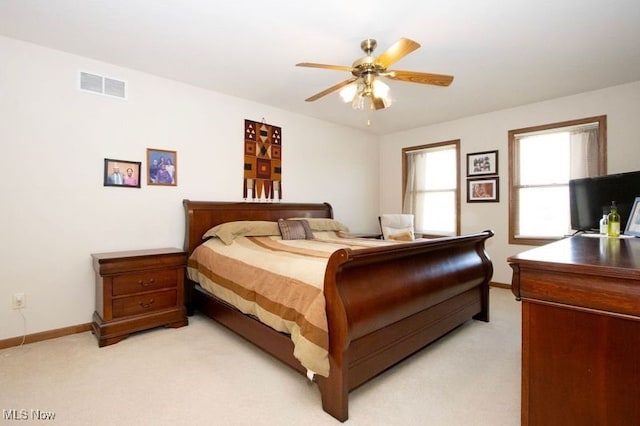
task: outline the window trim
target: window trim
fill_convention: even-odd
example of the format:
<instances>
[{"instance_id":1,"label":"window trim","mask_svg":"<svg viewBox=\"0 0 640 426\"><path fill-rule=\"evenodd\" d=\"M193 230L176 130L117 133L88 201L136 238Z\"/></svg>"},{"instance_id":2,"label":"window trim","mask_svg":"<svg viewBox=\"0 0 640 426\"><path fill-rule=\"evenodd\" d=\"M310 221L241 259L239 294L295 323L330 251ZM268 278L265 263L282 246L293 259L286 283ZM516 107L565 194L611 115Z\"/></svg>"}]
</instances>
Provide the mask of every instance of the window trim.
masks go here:
<instances>
[{"instance_id":1,"label":"window trim","mask_svg":"<svg viewBox=\"0 0 640 426\"><path fill-rule=\"evenodd\" d=\"M518 209L518 192L515 185L516 161L517 151L515 141L515 137L520 134L551 130L597 122L599 127L598 138L599 153L598 164L598 175L607 175L607 116L604 115L590 117L523 128L508 131L509 179L509 244L522 245L543 245L560 239L562 237L516 238L515 234Z\"/></svg>"},{"instance_id":2,"label":"window trim","mask_svg":"<svg viewBox=\"0 0 640 426\"><path fill-rule=\"evenodd\" d=\"M401 193L402 205L404 205L404 201L407 182L407 152L417 151L436 148L444 146L452 146L455 148L456 156L456 179L455 202L456 218L455 231L455 235L459 237L461 230L461 183L460 172L461 168L460 139L452 140L416 146L402 148L402 184ZM439 237L443 235L436 235L424 234L423 237Z\"/></svg>"}]
</instances>

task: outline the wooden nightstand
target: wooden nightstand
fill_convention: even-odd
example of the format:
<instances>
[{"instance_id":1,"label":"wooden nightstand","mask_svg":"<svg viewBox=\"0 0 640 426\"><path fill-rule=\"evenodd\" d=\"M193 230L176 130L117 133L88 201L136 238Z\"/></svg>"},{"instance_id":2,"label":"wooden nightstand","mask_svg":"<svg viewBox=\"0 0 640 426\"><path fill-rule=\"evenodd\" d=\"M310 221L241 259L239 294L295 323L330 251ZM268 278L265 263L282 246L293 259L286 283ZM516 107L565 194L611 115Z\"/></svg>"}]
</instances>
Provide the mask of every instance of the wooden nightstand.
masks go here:
<instances>
[{"instance_id":1,"label":"wooden nightstand","mask_svg":"<svg viewBox=\"0 0 640 426\"><path fill-rule=\"evenodd\" d=\"M184 302L184 277L188 253L174 248L155 249L92 254L94 269L96 273L96 305L92 326L100 347L115 343L129 336L130 333L155 327L162 326L178 328L188 324Z\"/></svg>"}]
</instances>

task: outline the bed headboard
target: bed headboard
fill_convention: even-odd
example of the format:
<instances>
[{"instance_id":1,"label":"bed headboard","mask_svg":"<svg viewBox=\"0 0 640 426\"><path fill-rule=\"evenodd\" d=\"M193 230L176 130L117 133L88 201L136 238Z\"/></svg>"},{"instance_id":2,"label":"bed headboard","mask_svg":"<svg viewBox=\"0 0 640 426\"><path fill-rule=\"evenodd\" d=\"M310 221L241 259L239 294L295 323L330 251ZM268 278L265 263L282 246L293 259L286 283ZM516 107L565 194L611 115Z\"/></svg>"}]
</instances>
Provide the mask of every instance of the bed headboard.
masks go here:
<instances>
[{"instance_id":1,"label":"bed headboard","mask_svg":"<svg viewBox=\"0 0 640 426\"><path fill-rule=\"evenodd\" d=\"M202 236L212 227L222 223L243 220L257 220L276 221L280 218L305 217L324 218L333 218L333 213L331 205L327 203L284 203L262 202L231 202L183 200L186 222L184 248L190 255L196 247L202 243Z\"/></svg>"}]
</instances>

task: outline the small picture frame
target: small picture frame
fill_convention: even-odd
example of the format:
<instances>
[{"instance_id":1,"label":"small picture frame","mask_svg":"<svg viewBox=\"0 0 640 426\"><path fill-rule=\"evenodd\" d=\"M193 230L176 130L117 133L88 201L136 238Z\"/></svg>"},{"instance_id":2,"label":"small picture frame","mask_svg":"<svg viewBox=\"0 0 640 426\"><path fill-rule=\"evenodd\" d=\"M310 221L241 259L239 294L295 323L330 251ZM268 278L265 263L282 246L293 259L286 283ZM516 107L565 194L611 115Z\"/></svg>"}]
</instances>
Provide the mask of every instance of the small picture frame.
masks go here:
<instances>
[{"instance_id":1,"label":"small picture frame","mask_svg":"<svg viewBox=\"0 0 640 426\"><path fill-rule=\"evenodd\" d=\"M487 178L467 179L467 202L499 202L499 177L489 177Z\"/></svg>"},{"instance_id":2,"label":"small picture frame","mask_svg":"<svg viewBox=\"0 0 640 426\"><path fill-rule=\"evenodd\" d=\"M629 216L624 233L626 235L632 235L640 238L640 197L636 197Z\"/></svg>"},{"instance_id":3,"label":"small picture frame","mask_svg":"<svg viewBox=\"0 0 640 426\"><path fill-rule=\"evenodd\" d=\"M490 151L471 153L467 154L466 158L467 162L467 176L495 175L498 174L498 150Z\"/></svg>"},{"instance_id":4,"label":"small picture frame","mask_svg":"<svg viewBox=\"0 0 640 426\"><path fill-rule=\"evenodd\" d=\"M104 186L128 187L133 188L140 188L141 174L141 162L122 160L110 159L104 158Z\"/></svg>"},{"instance_id":5,"label":"small picture frame","mask_svg":"<svg viewBox=\"0 0 640 426\"><path fill-rule=\"evenodd\" d=\"M147 151L147 184L153 186L177 186L177 152L173 151L148 148Z\"/></svg>"}]
</instances>

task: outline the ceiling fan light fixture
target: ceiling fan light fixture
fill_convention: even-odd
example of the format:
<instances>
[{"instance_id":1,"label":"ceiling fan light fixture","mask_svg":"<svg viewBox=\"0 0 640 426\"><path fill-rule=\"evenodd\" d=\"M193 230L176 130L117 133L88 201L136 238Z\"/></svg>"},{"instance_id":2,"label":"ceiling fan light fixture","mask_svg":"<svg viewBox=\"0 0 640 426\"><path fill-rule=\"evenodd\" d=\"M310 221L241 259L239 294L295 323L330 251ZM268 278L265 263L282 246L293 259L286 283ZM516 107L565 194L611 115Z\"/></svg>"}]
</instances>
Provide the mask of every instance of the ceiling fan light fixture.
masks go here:
<instances>
[{"instance_id":1,"label":"ceiling fan light fixture","mask_svg":"<svg viewBox=\"0 0 640 426\"><path fill-rule=\"evenodd\" d=\"M352 102L352 108L355 109L360 110L364 109L366 95L362 93L358 93L354 98Z\"/></svg>"},{"instance_id":2,"label":"ceiling fan light fixture","mask_svg":"<svg viewBox=\"0 0 640 426\"><path fill-rule=\"evenodd\" d=\"M372 109L378 109L381 101L384 108L388 107L392 104L392 100L390 96L390 89L388 85L378 79L370 78L367 80L366 79L349 84L340 90L339 94L343 102L350 103L353 109L364 109L367 97L370 101ZM374 103L377 104L378 108L374 108Z\"/></svg>"},{"instance_id":3,"label":"ceiling fan light fixture","mask_svg":"<svg viewBox=\"0 0 640 426\"><path fill-rule=\"evenodd\" d=\"M372 87L372 93L374 97L385 98L389 96L389 92L390 90L389 86L380 80L376 78L373 82Z\"/></svg>"},{"instance_id":4,"label":"ceiling fan light fixture","mask_svg":"<svg viewBox=\"0 0 640 426\"><path fill-rule=\"evenodd\" d=\"M353 102L358 92L358 87L357 83L353 83L346 86L342 89L340 90L339 94L344 103L348 103Z\"/></svg>"},{"instance_id":5,"label":"ceiling fan light fixture","mask_svg":"<svg viewBox=\"0 0 640 426\"><path fill-rule=\"evenodd\" d=\"M382 100L386 108L392 104L392 100L390 96L390 89L388 85L378 79L374 79L372 86L372 97L383 99Z\"/></svg>"}]
</instances>

